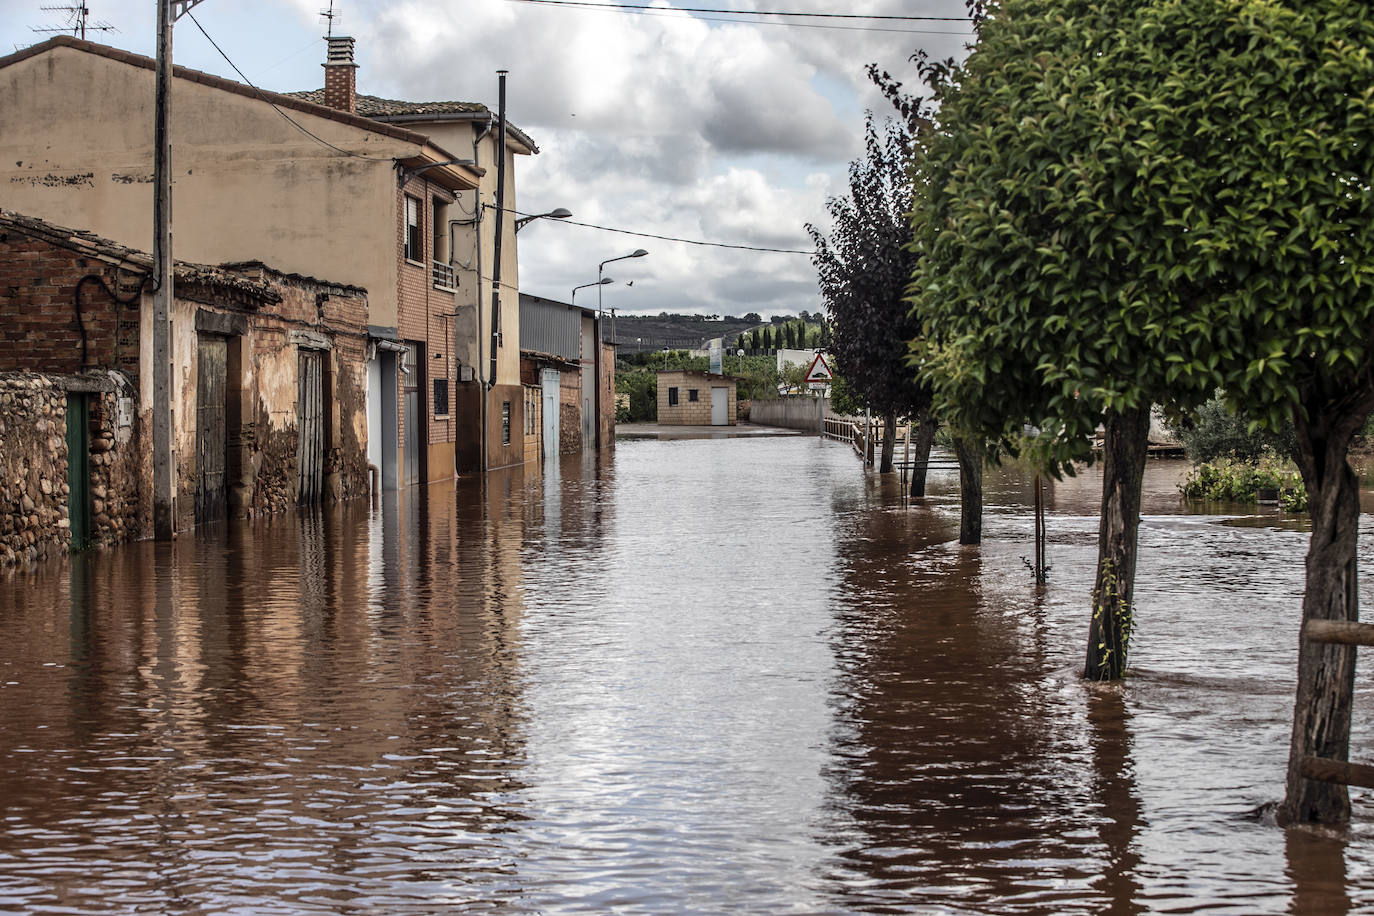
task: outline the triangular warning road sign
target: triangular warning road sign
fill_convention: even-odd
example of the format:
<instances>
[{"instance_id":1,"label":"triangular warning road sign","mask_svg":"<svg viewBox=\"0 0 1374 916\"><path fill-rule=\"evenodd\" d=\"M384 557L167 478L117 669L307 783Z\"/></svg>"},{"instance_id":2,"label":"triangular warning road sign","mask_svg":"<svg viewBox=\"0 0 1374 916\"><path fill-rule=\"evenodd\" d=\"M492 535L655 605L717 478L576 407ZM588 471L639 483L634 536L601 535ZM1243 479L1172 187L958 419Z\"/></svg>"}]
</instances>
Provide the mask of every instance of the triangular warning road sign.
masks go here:
<instances>
[{"instance_id":1,"label":"triangular warning road sign","mask_svg":"<svg viewBox=\"0 0 1374 916\"><path fill-rule=\"evenodd\" d=\"M818 351L805 377L805 382L809 383L816 382L830 382L833 378L833 374L822 353Z\"/></svg>"}]
</instances>

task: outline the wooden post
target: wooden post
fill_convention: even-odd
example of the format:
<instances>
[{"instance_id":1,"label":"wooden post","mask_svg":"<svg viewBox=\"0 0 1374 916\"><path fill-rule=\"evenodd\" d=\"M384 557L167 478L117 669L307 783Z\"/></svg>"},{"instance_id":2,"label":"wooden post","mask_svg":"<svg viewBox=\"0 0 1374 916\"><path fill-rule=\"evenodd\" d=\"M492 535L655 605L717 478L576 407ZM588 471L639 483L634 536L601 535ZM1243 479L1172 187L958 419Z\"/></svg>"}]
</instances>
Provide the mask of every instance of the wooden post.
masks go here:
<instances>
[{"instance_id":1,"label":"wooden post","mask_svg":"<svg viewBox=\"0 0 1374 916\"><path fill-rule=\"evenodd\" d=\"M173 263L171 217L171 149L169 127L173 23L172 0L158 0L157 60L155 85L154 214L154 277L152 381L153 509L154 536L158 540L170 540L174 533L172 469L171 464L171 365L170 314L173 301Z\"/></svg>"},{"instance_id":2,"label":"wooden post","mask_svg":"<svg viewBox=\"0 0 1374 916\"><path fill-rule=\"evenodd\" d=\"M903 466L901 483L904 505L909 505L910 501L907 483L907 476L910 469L910 463L911 427L910 418L908 418L905 429L904 441Z\"/></svg>"}]
</instances>

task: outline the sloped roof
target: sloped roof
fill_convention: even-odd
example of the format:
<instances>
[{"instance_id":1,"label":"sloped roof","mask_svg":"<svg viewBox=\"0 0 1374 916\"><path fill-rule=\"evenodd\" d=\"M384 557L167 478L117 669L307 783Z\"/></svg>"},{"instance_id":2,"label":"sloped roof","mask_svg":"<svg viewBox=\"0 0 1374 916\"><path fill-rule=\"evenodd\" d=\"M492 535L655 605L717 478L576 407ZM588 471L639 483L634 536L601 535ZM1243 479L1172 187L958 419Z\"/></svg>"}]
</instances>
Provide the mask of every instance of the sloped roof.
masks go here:
<instances>
[{"instance_id":1,"label":"sloped roof","mask_svg":"<svg viewBox=\"0 0 1374 916\"><path fill-rule=\"evenodd\" d=\"M173 77L200 84L346 124L379 134L419 145L430 142L425 135L363 116L350 114L289 94L275 93L177 65L173 69ZM156 63L154 59L112 47L83 40L67 35L58 35L45 41L0 58L0 69L39 55L58 47L64 47L92 54L155 72Z\"/></svg>"},{"instance_id":2,"label":"sloped roof","mask_svg":"<svg viewBox=\"0 0 1374 916\"><path fill-rule=\"evenodd\" d=\"M477 102L445 101L415 102L388 99L359 93L354 95L357 115L382 122L440 120L483 120L494 115L486 105ZM530 137L516 126L507 121L507 131L511 137L534 153L538 153L538 148ZM290 97L320 105L324 105L324 89L285 93Z\"/></svg>"},{"instance_id":3,"label":"sloped roof","mask_svg":"<svg viewBox=\"0 0 1374 916\"><path fill-rule=\"evenodd\" d=\"M46 243L142 273L151 274L153 267L153 257L147 253L98 236L88 231L71 229L5 209L0 209L0 234L12 231ZM176 260L173 273L177 280L198 285L226 289L263 303L279 303L282 297L269 284L249 279L216 267Z\"/></svg>"}]
</instances>

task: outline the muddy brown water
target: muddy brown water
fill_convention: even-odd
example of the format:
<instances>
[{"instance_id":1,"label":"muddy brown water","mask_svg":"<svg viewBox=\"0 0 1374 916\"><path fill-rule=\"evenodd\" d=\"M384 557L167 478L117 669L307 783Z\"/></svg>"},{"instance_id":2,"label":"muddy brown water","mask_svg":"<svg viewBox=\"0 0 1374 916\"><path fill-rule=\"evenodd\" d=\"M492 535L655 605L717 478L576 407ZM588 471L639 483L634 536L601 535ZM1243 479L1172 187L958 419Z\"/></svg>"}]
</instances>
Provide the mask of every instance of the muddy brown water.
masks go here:
<instances>
[{"instance_id":1,"label":"muddy brown water","mask_svg":"<svg viewBox=\"0 0 1374 916\"><path fill-rule=\"evenodd\" d=\"M1197 514L1177 499L1178 463L1152 463L1147 471L1132 676L1124 686L1087 686L1079 680L1094 550L1097 475L1056 484L1048 495L1050 584L1037 590L1022 559L1032 552L1031 479L1015 469L989 472L984 545L959 548L956 475L934 473L926 502L904 509L892 481L864 474L847 447L805 438L622 442L611 457L432 489L374 512L361 505L210 529L171 545L135 544L0 577L0 909L7 912L386 913L448 912L843 913L1336 913L1374 910L1374 802L1357 790L1350 832L1283 831L1255 811L1280 798L1287 755L1305 535L1276 513ZM1359 676L1353 758L1374 761L1374 690ZM1361 558L1368 561L1374 536L1363 516Z\"/></svg>"}]
</instances>

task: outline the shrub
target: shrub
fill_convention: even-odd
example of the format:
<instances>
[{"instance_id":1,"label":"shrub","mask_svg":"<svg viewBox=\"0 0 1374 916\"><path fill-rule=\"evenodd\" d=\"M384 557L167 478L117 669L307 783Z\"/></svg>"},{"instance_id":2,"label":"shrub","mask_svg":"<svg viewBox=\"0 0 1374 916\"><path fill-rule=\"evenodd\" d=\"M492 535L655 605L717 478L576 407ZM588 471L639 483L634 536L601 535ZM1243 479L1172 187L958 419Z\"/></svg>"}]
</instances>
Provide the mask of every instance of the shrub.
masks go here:
<instances>
[{"instance_id":1,"label":"shrub","mask_svg":"<svg viewBox=\"0 0 1374 916\"><path fill-rule=\"evenodd\" d=\"M1224 459L1243 461L1258 461L1268 453L1290 458L1295 455L1296 441L1293 424L1288 420L1280 429L1258 428L1251 430L1252 417L1231 412L1224 399L1224 393L1218 390L1214 396L1182 420L1171 422L1168 427L1183 445L1190 459L1195 462L1208 462Z\"/></svg>"},{"instance_id":2,"label":"shrub","mask_svg":"<svg viewBox=\"0 0 1374 916\"><path fill-rule=\"evenodd\" d=\"M1247 462L1224 459L1196 464L1179 488L1186 498L1247 503L1257 502L1261 490L1267 489L1275 491L1283 508L1288 511L1299 512L1307 510L1307 494L1301 477L1292 462L1280 460L1271 454L1255 462Z\"/></svg>"}]
</instances>

